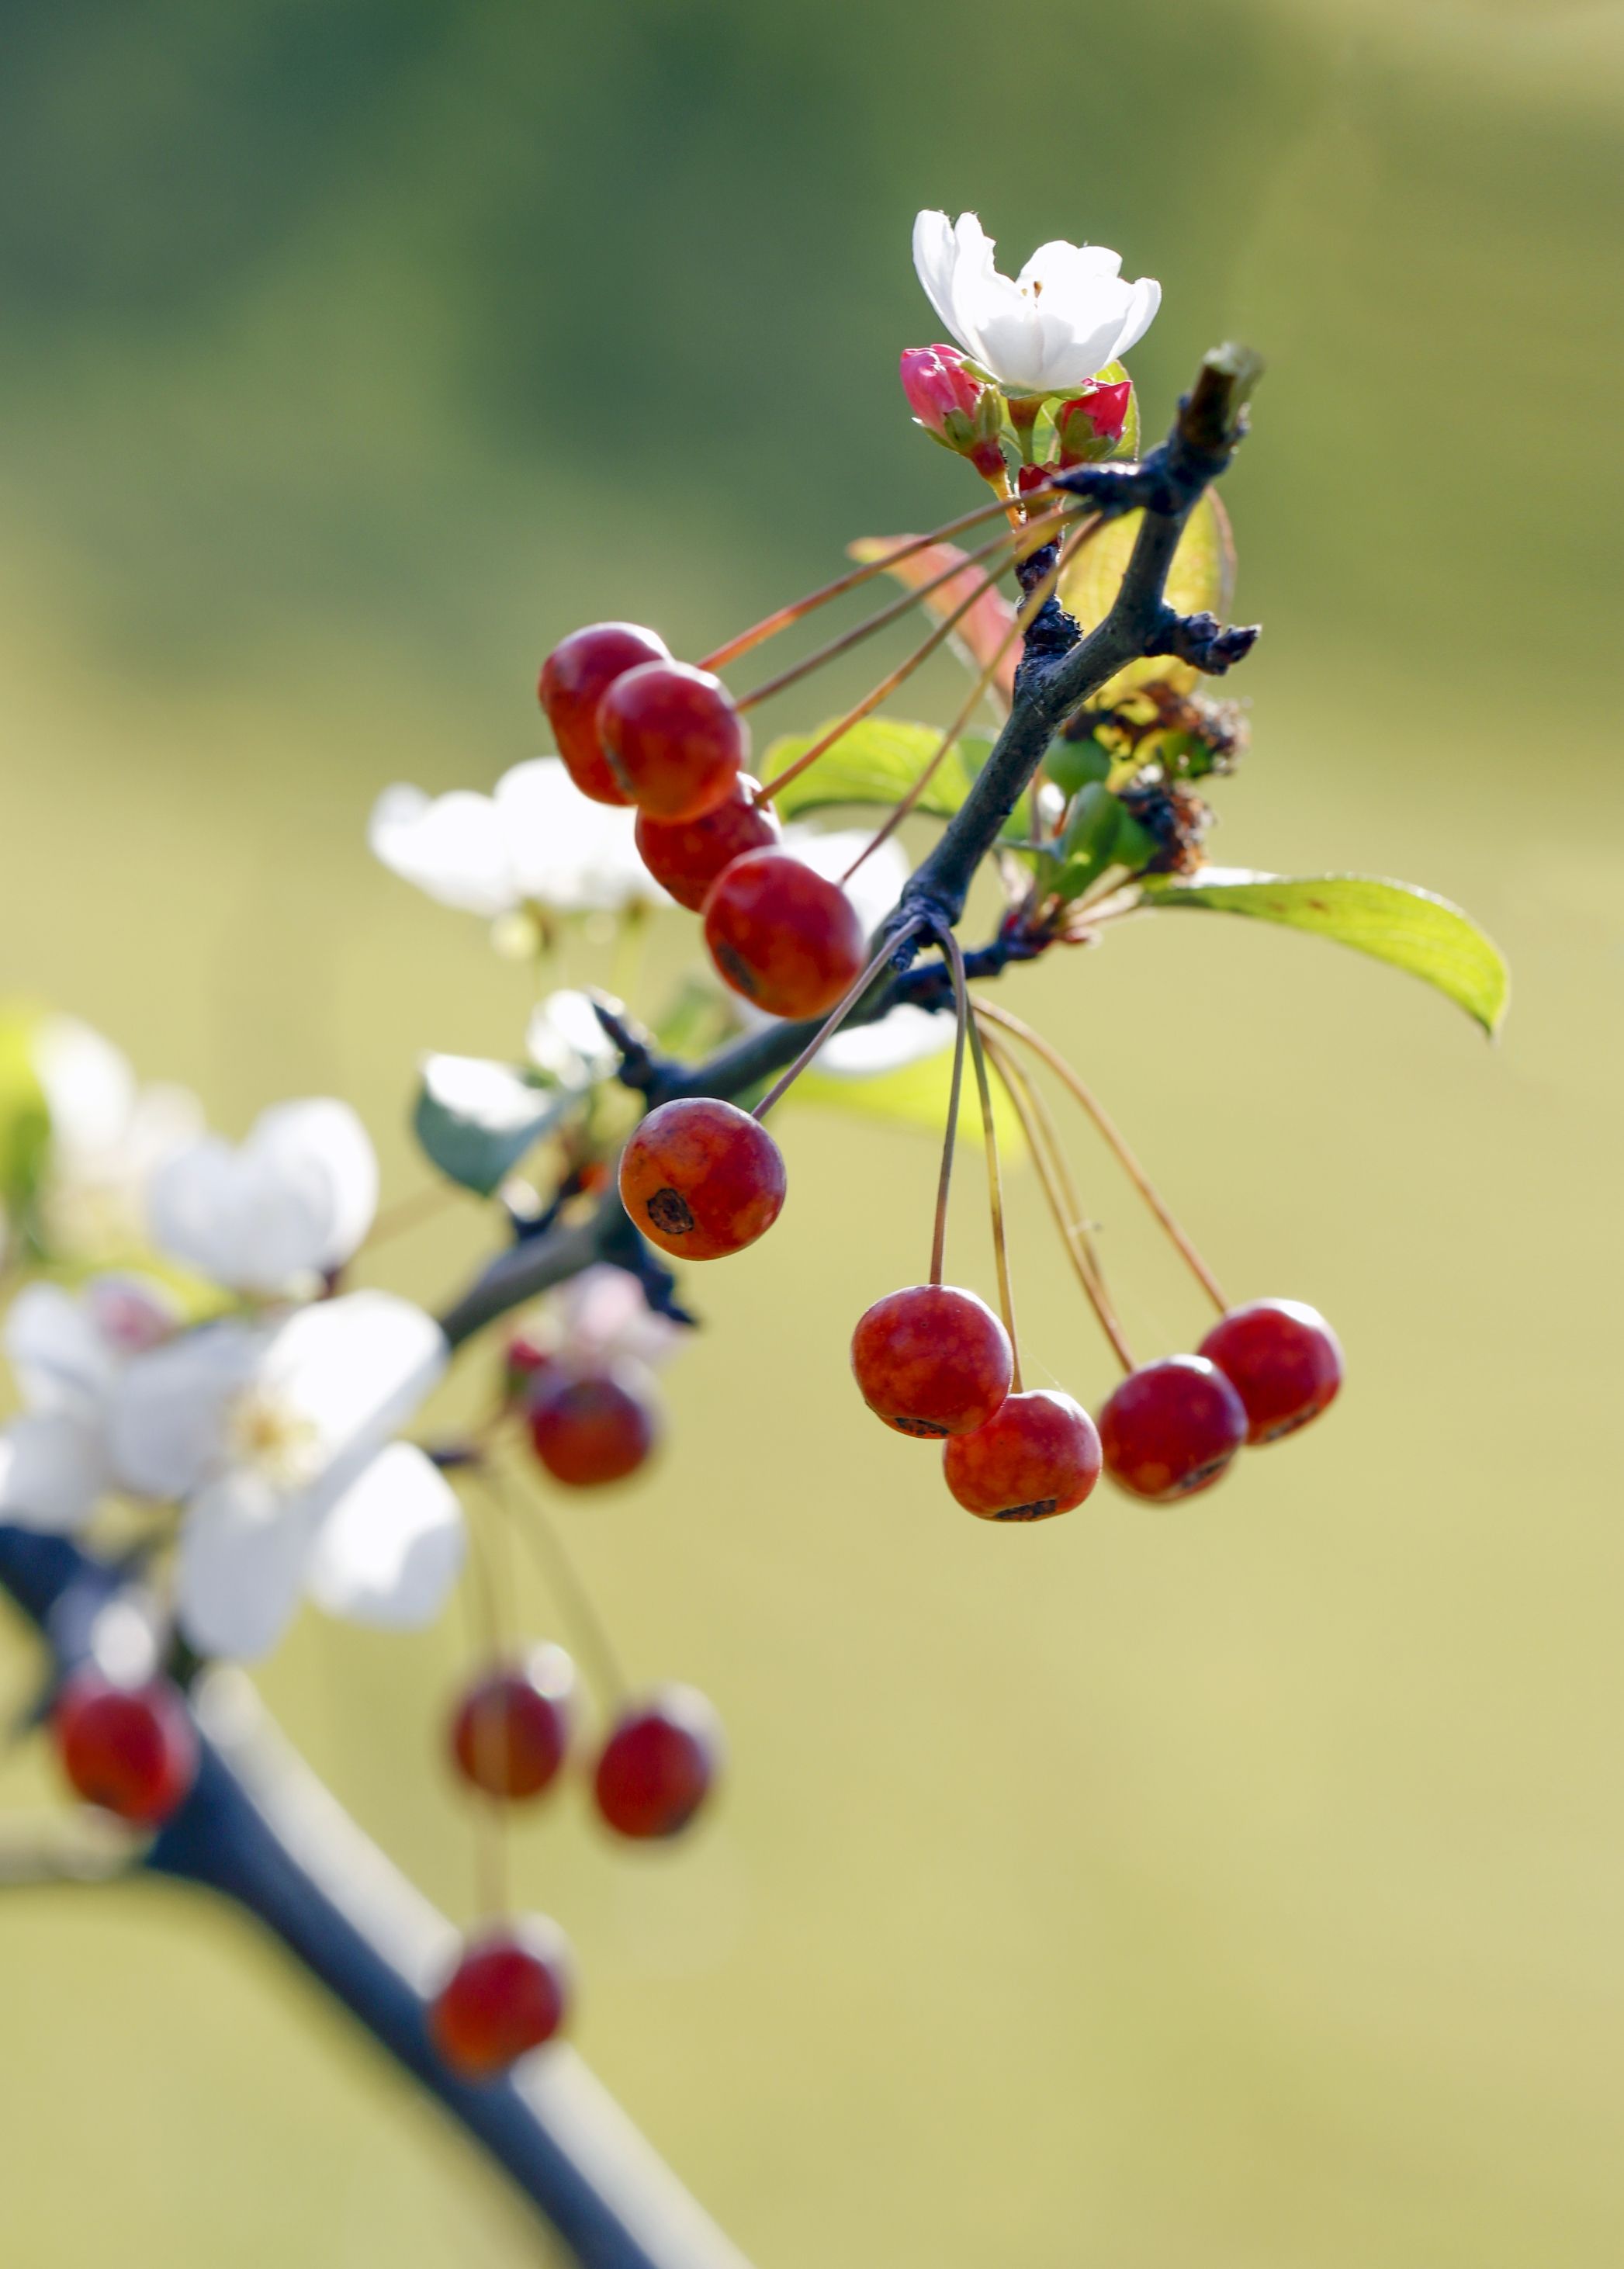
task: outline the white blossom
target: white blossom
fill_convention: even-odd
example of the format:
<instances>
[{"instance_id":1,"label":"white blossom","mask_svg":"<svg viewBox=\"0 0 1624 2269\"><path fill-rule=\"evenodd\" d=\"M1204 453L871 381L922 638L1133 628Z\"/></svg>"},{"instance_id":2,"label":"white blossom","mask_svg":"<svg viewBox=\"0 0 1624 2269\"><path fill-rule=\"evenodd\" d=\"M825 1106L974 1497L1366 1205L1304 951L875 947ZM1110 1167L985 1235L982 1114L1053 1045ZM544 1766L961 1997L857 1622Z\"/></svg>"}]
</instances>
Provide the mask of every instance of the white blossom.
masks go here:
<instances>
[{"instance_id":1,"label":"white blossom","mask_svg":"<svg viewBox=\"0 0 1624 2269\"><path fill-rule=\"evenodd\" d=\"M263 1112L240 1147L208 1134L172 1158L151 1180L148 1201L150 1230L156 1246L219 1285L262 1297L310 1290L314 1280L347 1262L367 1234L377 1206L378 1172L373 1145L354 1111L335 1099L286 1103Z\"/></svg>"},{"instance_id":2,"label":"white blossom","mask_svg":"<svg viewBox=\"0 0 1624 2269\"><path fill-rule=\"evenodd\" d=\"M162 1344L179 1327L179 1313L164 1287L133 1275L97 1277L78 1295L50 1282L36 1282L21 1290L7 1314L2 1340L25 1408L0 1433L0 1515L15 1525L48 1531L70 1531L84 1526L104 1493L120 1483L108 1438L107 1407L115 1382L129 1360Z\"/></svg>"},{"instance_id":3,"label":"white blossom","mask_svg":"<svg viewBox=\"0 0 1624 2269\"><path fill-rule=\"evenodd\" d=\"M570 1368L587 1374L631 1364L649 1371L670 1358L684 1328L671 1318L650 1308L642 1282L631 1272L608 1263L595 1263L559 1286L524 1317L523 1338Z\"/></svg>"},{"instance_id":4,"label":"white blossom","mask_svg":"<svg viewBox=\"0 0 1624 2269\"><path fill-rule=\"evenodd\" d=\"M47 1238L52 1249L92 1253L135 1241L143 1231L146 1186L154 1172L177 1150L197 1137L203 1125L202 1108L188 1090L167 1084L140 1085L128 1060L111 1042L77 1018L55 1014L43 1018L31 1038L30 1057L46 1103L51 1141L48 1171L41 1198Z\"/></svg>"},{"instance_id":5,"label":"white blossom","mask_svg":"<svg viewBox=\"0 0 1624 2269\"><path fill-rule=\"evenodd\" d=\"M588 994L576 988L565 988L550 994L533 1009L527 1030L526 1052L536 1067L565 1087L583 1088L614 1073L620 1061L619 1053L600 1024Z\"/></svg>"},{"instance_id":6,"label":"white blossom","mask_svg":"<svg viewBox=\"0 0 1624 2269\"><path fill-rule=\"evenodd\" d=\"M430 1621L461 1566L465 1539L455 1493L422 1450L392 1438L444 1371L449 1349L433 1319L408 1302L370 1290L310 1305L277 1320L228 1319L199 1327L124 1364L107 1393L106 1436L110 1463L122 1487L144 1497L182 1504L175 1609L185 1634L202 1651L252 1659L274 1646L304 1593L331 1614L402 1629Z\"/></svg>"},{"instance_id":7,"label":"white blossom","mask_svg":"<svg viewBox=\"0 0 1624 2269\"><path fill-rule=\"evenodd\" d=\"M417 787L398 783L384 790L373 808L368 827L369 846L384 865L444 905L495 920L533 904L562 914L619 910L633 902L668 904L667 895L645 869L635 846L635 809L597 803L579 793L559 758L547 757L521 763L500 777L491 795L461 789L432 798Z\"/></svg>"},{"instance_id":8,"label":"white blossom","mask_svg":"<svg viewBox=\"0 0 1624 2269\"><path fill-rule=\"evenodd\" d=\"M1037 248L1013 282L993 266L994 247L974 214L961 214L956 226L943 211L926 211L917 215L912 253L919 280L936 312L965 351L1008 391L1030 395L1074 391L1128 351L1148 330L1160 303L1160 284L1146 277L1130 285L1120 277L1120 255L1104 248L1052 240Z\"/></svg>"}]
</instances>

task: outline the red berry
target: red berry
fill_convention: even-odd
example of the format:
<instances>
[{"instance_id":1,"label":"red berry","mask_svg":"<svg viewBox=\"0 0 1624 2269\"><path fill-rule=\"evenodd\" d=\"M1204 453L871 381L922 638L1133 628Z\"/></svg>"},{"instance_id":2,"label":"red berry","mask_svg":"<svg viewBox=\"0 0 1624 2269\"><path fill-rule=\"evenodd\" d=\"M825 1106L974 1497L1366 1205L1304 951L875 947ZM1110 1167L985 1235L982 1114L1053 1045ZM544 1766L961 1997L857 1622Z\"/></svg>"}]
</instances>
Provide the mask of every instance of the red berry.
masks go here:
<instances>
[{"instance_id":1,"label":"red berry","mask_svg":"<svg viewBox=\"0 0 1624 2269\"><path fill-rule=\"evenodd\" d=\"M600 1755L594 1775L594 1792L599 1812L609 1827L629 1838L649 1839L674 1836L685 1827L705 1800L720 1763L720 1726L710 1704L693 1689L672 1684L623 1714L616 1721Z\"/></svg>"},{"instance_id":2,"label":"red berry","mask_svg":"<svg viewBox=\"0 0 1624 2269\"><path fill-rule=\"evenodd\" d=\"M65 1776L78 1796L129 1822L157 1826L173 1813L190 1789L197 1770L199 1743L183 1696L169 1681L159 1679L134 1689L116 1685L92 1666L74 1673L63 1686L52 1708L52 1730Z\"/></svg>"},{"instance_id":3,"label":"red berry","mask_svg":"<svg viewBox=\"0 0 1624 2269\"><path fill-rule=\"evenodd\" d=\"M924 1438L963 1435L986 1425L1008 1394L1013 1370L1010 1342L1000 1321L979 1297L965 1290L946 1286L918 1286L893 1292L871 1306L859 1320L852 1341L851 1362L857 1382L868 1408L898 1432Z\"/></svg>"},{"instance_id":4,"label":"red berry","mask_svg":"<svg viewBox=\"0 0 1624 2269\"><path fill-rule=\"evenodd\" d=\"M661 1249L675 1256L703 1260L734 1253L752 1243L773 1225L783 1206L787 1185L782 1156L771 1134L749 1113L720 1098L673 1100L649 1113L636 1128L622 1155L618 1187L625 1211L639 1231Z\"/></svg>"},{"instance_id":5,"label":"red berry","mask_svg":"<svg viewBox=\"0 0 1624 2269\"><path fill-rule=\"evenodd\" d=\"M562 1648L549 1644L531 1649L519 1666L491 1671L467 1690L456 1708L450 1729L451 1755L457 1771L466 1782L491 1795L512 1800L532 1799L554 1782L568 1748L574 1683L574 1666Z\"/></svg>"},{"instance_id":6,"label":"red berry","mask_svg":"<svg viewBox=\"0 0 1624 2269\"><path fill-rule=\"evenodd\" d=\"M516 1925L498 1929L466 1945L455 1967L430 2006L429 2027L433 2044L443 2061L462 2078L478 2081L497 2076L526 2053L550 2039L563 2025L571 1998L571 1965L567 1943L555 1924L535 1916Z\"/></svg>"},{"instance_id":7,"label":"red berry","mask_svg":"<svg viewBox=\"0 0 1624 2269\"><path fill-rule=\"evenodd\" d=\"M576 785L588 797L603 803L624 806L629 800L612 772L599 738L596 720L599 705L610 684L628 671L648 662L668 661L668 649L654 632L629 623L610 622L587 626L570 634L549 654L539 676L538 696L553 729L559 754Z\"/></svg>"},{"instance_id":8,"label":"red berry","mask_svg":"<svg viewBox=\"0 0 1624 2269\"><path fill-rule=\"evenodd\" d=\"M1140 1368L1121 1381L1101 1411L1100 1430L1106 1467L1114 1480L1130 1493L1155 1501L1167 1501L1199 1492L1219 1479L1247 1438L1246 1413L1230 1381L1205 1356L1178 1355Z\"/></svg>"},{"instance_id":9,"label":"red berry","mask_svg":"<svg viewBox=\"0 0 1624 2269\"><path fill-rule=\"evenodd\" d=\"M944 1445L944 1474L949 1490L963 1506L983 1518L1003 1521L1037 1521L1074 1509L1090 1495L1101 1471L1100 1440L1089 1415L1069 1396L1047 1390L1009 1393L988 1423L974 1432L952 1436Z\"/></svg>"},{"instance_id":10,"label":"red berry","mask_svg":"<svg viewBox=\"0 0 1624 2269\"><path fill-rule=\"evenodd\" d=\"M540 1462L555 1480L572 1487L591 1487L624 1479L645 1463L656 1444L660 1430L656 1413L633 1373L625 1369L579 1375L565 1372L543 1383L528 1407L528 1424L532 1443Z\"/></svg>"},{"instance_id":11,"label":"red berry","mask_svg":"<svg viewBox=\"0 0 1624 2269\"><path fill-rule=\"evenodd\" d=\"M735 858L752 850L777 846L782 831L771 806L754 801L759 783L742 772L727 798L696 819L678 822L660 821L640 811L635 830L638 850L649 873L685 908L699 912L712 882Z\"/></svg>"},{"instance_id":12,"label":"red berry","mask_svg":"<svg viewBox=\"0 0 1624 2269\"><path fill-rule=\"evenodd\" d=\"M724 684L712 674L679 661L650 661L616 678L598 706L596 728L613 774L627 799L657 819L669 823L697 819L732 795L749 749L748 733Z\"/></svg>"},{"instance_id":13,"label":"red berry","mask_svg":"<svg viewBox=\"0 0 1624 2269\"><path fill-rule=\"evenodd\" d=\"M1247 1413L1249 1442L1257 1445L1282 1438L1318 1416L1335 1398L1342 1380L1341 1349L1330 1326L1314 1308L1295 1301L1264 1300L1228 1312L1201 1342L1200 1353L1218 1366L1236 1390Z\"/></svg>"},{"instance_id":14,"label":"red berry","mask_svg":"<svg viewBox=\"0 0 1624 2269\"><path fill-rule=\"evenodd\" d=\"M785 1017L812 1017L831 1009L859 977L867 958L867 942L860 918L845 891L789 854L764 848L737 858L717 877L704 904L705 936L712 958L725 982L765 1012Z\"/></svg>"}]
</instances>

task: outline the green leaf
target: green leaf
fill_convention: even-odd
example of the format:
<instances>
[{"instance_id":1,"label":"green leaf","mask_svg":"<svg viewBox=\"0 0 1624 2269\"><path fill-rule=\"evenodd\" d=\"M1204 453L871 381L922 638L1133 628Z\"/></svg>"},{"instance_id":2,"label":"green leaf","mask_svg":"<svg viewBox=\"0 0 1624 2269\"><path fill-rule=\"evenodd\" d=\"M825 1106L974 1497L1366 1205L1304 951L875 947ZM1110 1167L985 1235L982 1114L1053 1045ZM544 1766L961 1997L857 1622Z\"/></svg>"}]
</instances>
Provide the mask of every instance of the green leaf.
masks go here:
<instances>
[{"instance_id":1,"label":"green leaf","mask_svg":"<svg viewBox=\"0 0 1624 2269\"><path fill-rule=\"evenodd\" d=\"M0 1012L0 1205L14 1224L32 1234L37 1202L49 1162L51 1130L48 1102L34 1061L35 1041L43 1017L33 1008L10 1007Z\"/></svg>"},{"instance_id":2,"label":"green leaf","mask_svg":"<svg viewBox=\"0 0 1624 2269\"><path fill-rule=\"evenodd\" d=\"M843 806L893 807L915 783L941 745L941 730L920 723L875 717L858 722L773 801L785 820L809 811ZM952 817L963 803L992 746L992 735L973 728L963 732L935 771L915 809L942 819ZM830 719L808 734L780 737L764 752L762 778L768 784L808 751L838 720ZM1030 832L1030 808L1024 796L1005 828L1015 838Z\"/></svg>"},{"instance_id":3,"label":"green leaf","mask_svg":"<svg viewBox=\"0 0 1624 2269\"><path fill-rule=\"evenodd\" d=\"M1181 613L1212 612L1221 617L1227 614L1234 583L1235 549L1228 516L1215 491L1208 488L1192 514L1177 544L1166 581L1167 603ZM1133 512L1111 521L1082 544L1062 577L1058 595L1086 632L1106 615L1122 581L1142 520L1143 513ZM1171 683L1188 691L1198 683L1199 674L1192 665L1163 656L1131 663L1090 699L1092 707L1107 708L1125 698L1136 686L1151 682Z\"/></svg>"},{"instance_id":4,"label":"green leaf","mask_svg":"<svg viewBox=\"0 0 1624 2269\"><path fill-rule=\"evenodd\" d=\"M1203 907L1241 914L1320 934L1415 974L1455 1001L1492 1036L1503 1017L1509 997L1509 972L1501 953L1460 908L1420 887L1378 878L1344 875L1293 877L1212 867L1188 877L1151 876L1141 884L1141 903L1160 907Z\"/></svg>"},{"instance_id":5,"label":"green leaf","mask_svg":"<svg viewBox=\"0 0 1624 2269\"><path fill-rule=\"evenodd\" d=\"M563 1120L580 1099L581 1090L565 1087L542 1087L535 1078L498 1061L435 1053L425 1058L412 1122L417 1139L430 1161L452 1180L482 1195L491 1196L536 1141Z\"/></svg>"}]
</instances>

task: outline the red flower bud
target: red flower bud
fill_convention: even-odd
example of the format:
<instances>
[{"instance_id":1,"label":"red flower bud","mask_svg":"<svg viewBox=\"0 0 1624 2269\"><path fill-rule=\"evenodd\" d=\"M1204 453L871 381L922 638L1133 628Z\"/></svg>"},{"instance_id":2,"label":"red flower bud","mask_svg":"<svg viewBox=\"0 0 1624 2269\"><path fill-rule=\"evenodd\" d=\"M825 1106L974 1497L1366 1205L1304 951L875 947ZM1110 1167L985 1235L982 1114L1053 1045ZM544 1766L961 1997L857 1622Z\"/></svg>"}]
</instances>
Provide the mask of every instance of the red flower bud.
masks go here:
<instances>
[{"instance_id":1,"label":"red flower bud","mask_svg":"<svg viewBox=\"0 0 1624 2269\"><path fill-rule=\"evenodd\" d=\"M1056 412L1054 420L1060 444L1060 463L1065 467L1099 460L1121 440L1133 395L1132 381L1092 386L1085 394L1063 403Z\"/></svg>"},{"instance_id":2,"label":"red flower bud","mask_svg":"<svg viewBox=\"0 0 1624 2269\"><path fill-rule=\"evenodd\" d=\"M919 425L942 445L968 458L985 477L996 479L1004 470L1003 456L996 438L1003 420L1003 401L997 389L973 377L956 349L940 344L932 347L905 350L900 357L899 371L904 395Z\"/></svg>"}]
</instances>

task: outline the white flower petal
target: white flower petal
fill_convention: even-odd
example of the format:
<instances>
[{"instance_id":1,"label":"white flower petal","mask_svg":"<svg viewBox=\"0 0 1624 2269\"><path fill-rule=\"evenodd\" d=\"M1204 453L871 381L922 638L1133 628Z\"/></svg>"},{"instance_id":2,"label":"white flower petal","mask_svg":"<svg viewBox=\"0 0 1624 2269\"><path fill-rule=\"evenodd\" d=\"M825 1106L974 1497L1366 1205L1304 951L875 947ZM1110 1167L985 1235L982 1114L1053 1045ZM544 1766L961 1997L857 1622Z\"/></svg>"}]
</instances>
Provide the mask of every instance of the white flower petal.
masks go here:
<instances>
[{"instance_id":1,"label":"white flower petal","mask_svg":"<svg viewBox=\"0 0 1624 2269\"><path fill-rule=\"evenodd\" d=\"M955 232L945 211L922 211L916 216L912 241L913 259L919 279L939 318L953 331L956 320L952 294L956 248Z\"/></svg>"},{"instance_id":2,"label":"white flower petal","mask_svg":"<svg viewBox=\"0 0 1624 2269\"><path fill-rule=\"evenodd\" d=\"M645 869L635 843L636 812L632 808L605 805L580 795L558 757L528 760L511 769L498 780L493 800L519 896L561 913L616 911L631 901L666 902L666 894Z\"/></svg>"},{"instance_id":3,"label":"white flower petal","mask_svg":"<svg viewBox=\"0 0 1624 2269\"><path fill-rule=\"evenodd\" d=\"M683 1327L650 1308L641 1282L631 1272L605 1262L593 1265L559 1288L551 1303L558 1350L565 1361L592 1369L626 1360L650 1366L665 1360L673 1350Z\"/></svg>"},{"instance_id":4,"label":"white flower petal","mask_svg":"<svg viewBox=\"0 0 1624 2269\"><path fill-rule=\"evenodd\" d=\"M240 1468L213 1483L193 1500L182 1526L177 1567L177 1612L185 1635L201 1652L247 1659L261 1657L273 1647L291 1619L300 1593L316 1516L306 1499L280 1496L263 1477Z\"/></svg>"},{"instance_id":5,"label":"white flower petal","mask_svg":"<svg viewBox=\"0 0 1624 2269\"><path fill-rule=\"evenodd\" d=\"M283 1104L261 1114L243 1147L241 1157L277 1189L298 1190L315 1227L313 1250L295 1266L324 1272L342 1265L354 1254L371 1226L377 1207L379 1179L375 1152L360 1119L347 1104L328 1098Z\"/></svg>"},{"instance_id":6,"label":"white flower petal","mask_svg":"<svg viewBox=\"0 0 1624 2269\"><path fill-rule=\"evenodd\" d=\"M963 214L950 232L943 214L920 214L914 225L914 262L927 294L966 350L1009 389L1036 395L1071 390L1085 383L1143 336L1159 305L1159 287L1148 278L1130 285L1119 277L1120 258L1108 248L1052 240L1037 249L1014 282L997 272L993 248L974 215Z\"/></svg>"},{"instance_id":7,"label":"white flower petal","mask_svg":"<svg viewBox=\"0 0 1624 2269\"><path fill-rule=\"evenodd\" d=\"M112 1383L116 1366L88 1304L57 1284L38 1281L25 1287L11 1304L4 1327L4 1345L26 1403L34 1409L77 1414L93 1410Z\"/></svg>"},{"instance_id":8,"label":"white flower petal","mask_svg":"<svg viewBox=\"0 0 1624 2269\"><path fill-rule=\"evenodd\" d=\"M107 1150L117 1144L125 1132L135 1103L137 1089L134 1071L122 1052L90 1027L71 1017L53 1016L45 1020L33 1038L33 1065L45 1094L54 1142L68 1156Z\"/></svg>"},{"instance_id":9,"label":"white flower petal","mask_svg":"<svg viewBox=\"0 0 1624 2269\"><path fill-rule=\"evenodd\" d=\"M615 1072L620 1054L604 1031L587 994L576 989L565 989L549 994L532 1012L526 1035L526 1051L534 1063L566 1084L584 1084Z\"/></svg>"},{"instance_id":10,"label":"white flower petal","mask_svg":"<svg viewBox=\"0 0 1624 2269\"><path fill-rule=\"evenodd\" d=\"M329 1458L357 1456L365 1446L375 1447L408 1419L446 1368L450 1353L444 1335L426 1312L391 1294L367 1290L312 1305L295 1313L276 1331L258 1369L256 1386L281 1401L312 1427Z\"/></svg>"},{"instance_id":11,"label":"white flower petal","mask_svg":"<svg viewBox=\"0 0 1624 2269\"><path fill-rule=\"evenodd\" d=\"M1159 309L1162 294L1160 283L1155 279L1141 278L1132 285L1129 307L1108 361L1119 360L1145 334Z\"/></svg>"},{"instance_id":12,"label":"white flower petal","mask_svg":"<svg viewBox=\"0 0 1624 2269\"><path fill-rule=\"evenodd\" d=\"M108 1404L108 1439L113 1465L121 1484L137 1494L161 1500L188 1496L225 1458L230 1401L247 1382L266 1341L263 1331L232 1319L203 1326L129 1364L114 1387Z\"/></svg>"},{"instance_id":13,"label":"white flower petal","mask_svg":"<svg viewBox=\"0 0 1624 2269\"><path fill-rule=\"evenodd\" d=\"M454 1490L420 1449L395 1442L371 1459L327 1514L314 1543L306 1579L312 1596L327 1613L395 1629L421 1626L434 1618L461 1571L466 1548L461 1511Z\"/></svg>"},{"instance_id":14,"label":"white flower petal","mask_svg":"<svg viewBox=\"0 0 1624 2269\"><path fill-rule=\"evenodd\" d=\"M0 1517L18 1526L41 1531L64 1532L83 1525L110 1482L106 1450L99 1427L63 1413L21 1416L0 1433Z\"/></svg>"},{"instance_id":15,"label":"white flower petal","mask_svg":"<svg viewBox=\"0 0 1624 2269\"><path fill-rule=\"evenodd\" d=\"M368 825L369 846L382 863L441 904L491 918L516 906L521 895L515 884L501 821L491 798L469 791L456 791L432 799L414 787L398 783L384 790L374 805Z\"/></svg>"}]
</instances>

